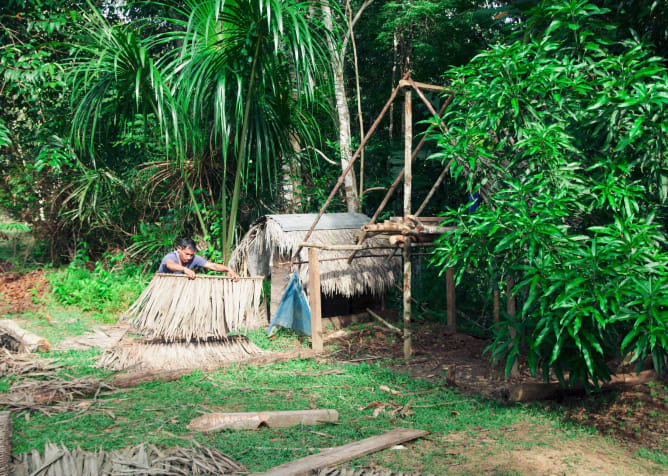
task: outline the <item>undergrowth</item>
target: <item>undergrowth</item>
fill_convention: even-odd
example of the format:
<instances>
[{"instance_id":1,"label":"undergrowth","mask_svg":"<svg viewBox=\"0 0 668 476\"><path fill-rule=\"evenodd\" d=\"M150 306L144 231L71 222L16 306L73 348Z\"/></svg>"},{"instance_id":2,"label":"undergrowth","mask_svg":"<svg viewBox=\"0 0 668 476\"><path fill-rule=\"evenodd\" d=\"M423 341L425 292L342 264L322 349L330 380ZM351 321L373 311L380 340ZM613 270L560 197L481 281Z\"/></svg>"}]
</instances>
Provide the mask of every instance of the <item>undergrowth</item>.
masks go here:
<instances>
[{"instance_id":1,"label":"undergrowth","mask_svg":"<svg viewBox=\"0 0 668 476\"><path fill-rule=\"evenodd\" d=\"M118 313L127 309L132 302L136 299L145 287L152 276L143 274L140 266L128 264L122 266L115 264L123 257L119 256L96 262L93 271L80 261L75 260L68 267L52 271L47 274L53 295L59 303L68 306L75 306L84 311L96 313L102 322L116 322Z\"/></svg>"}]
</instances>

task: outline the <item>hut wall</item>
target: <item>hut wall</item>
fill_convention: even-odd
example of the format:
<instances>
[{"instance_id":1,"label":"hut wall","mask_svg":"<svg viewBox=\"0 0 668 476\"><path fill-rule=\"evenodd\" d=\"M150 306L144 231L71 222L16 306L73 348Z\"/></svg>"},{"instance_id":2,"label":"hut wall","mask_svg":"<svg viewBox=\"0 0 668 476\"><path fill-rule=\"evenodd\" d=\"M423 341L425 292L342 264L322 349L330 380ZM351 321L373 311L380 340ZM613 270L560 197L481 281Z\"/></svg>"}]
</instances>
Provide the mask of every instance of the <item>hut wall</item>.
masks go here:
<instances>
[{"instance_id":1,"label":"hut wall","mask_svg":"<svg viewBox=\"0 0 668 476\"><path fill-rule=\"evenodd\" d=\"M288 283L287 277L290 273L289 261L285 263L277 263L271 267L271 285L270 308L270 317L273 317L279 306L282 297Z\"/></svg>"}]
</instances>

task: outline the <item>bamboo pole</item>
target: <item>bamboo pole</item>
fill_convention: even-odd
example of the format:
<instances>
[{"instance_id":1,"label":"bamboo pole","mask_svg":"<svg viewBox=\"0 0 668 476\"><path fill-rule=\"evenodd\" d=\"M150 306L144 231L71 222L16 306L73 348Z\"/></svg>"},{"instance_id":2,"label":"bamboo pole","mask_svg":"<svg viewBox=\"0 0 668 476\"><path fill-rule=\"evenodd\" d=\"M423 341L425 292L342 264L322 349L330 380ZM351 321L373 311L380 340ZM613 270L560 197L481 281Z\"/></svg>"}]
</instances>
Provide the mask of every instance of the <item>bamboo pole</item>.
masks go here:
<instances>
[{"instance_id":1,"label":"bamboo pole","mask_svg":"<svg viewBox=\"0 0 668 476\"><path fill-rule=\"evenodd\" d=\"M404 92L405 97L404 108L404 189L404 218L411 214L412 174L412 90L407 88ZM404 324L404 357L407 359L411 357L413 351L410 321L411 321L411 281L412 273L410 251L411 253L411 241L407 239L403 246L404 264L403 314Z\"/></svg>"},{"instance_id":2,"label":"bamboo pole","mask_svg":"<svg viewBox=\"0 0 668 476\"><path fill-rule=\"evenodd\" d=\"M308 250L309 264L309 302L311 314L311 323L312 349L316 352L323 352L323 343L321 313L321 300L320 275L317 248L310 247Z\"/></svg>"},{"instance_id":3,"label":"bamboo pole","mask_svg":"<svg viewBox=\"0 0 668 476\"><path fill-rule=\"evenodd\" d=\"M412 354L412 337L410 324L411 318L411 271L411 247L410 240L404 243L403 249L404 271L403 296L403 318L404 322L403 339L404 358L409 359Z\"/></svg>"},{"instance_id":4,"label":"bamboo pole","mask_svg":"<svg viewBox=\"0 0 668 476\"><path fill-rule=\"evenodd\" d=\"M368 225L373 225L380 215L396 190L399 184L404 177L404 170L402 169L399 173L390 187L381 203L372 217ZM414 160L420 150L426 141L427 137L428 136L424 135L413 152L411 157L411 161ZM445 101L440 110L438 115L441 116L453 98L450 97ZM363 231L357 243L360 244L366 239L367 233ZM351 262L355 254L355 251L350 255L348 263Z\"/></svg>"},{"instance_id":5,"label":"bamboo pole","mask_svg":"<svg viewBox=\"0 0 668 476\"><path fill-rule=\"evenodd\" d=\"M337 181L308 231L303 240L305 243L310 238L317 224L332 200L334 196L343 183L345 176L349 173L364 147L371 136L373 134L398 93L402 88L398 86L394 88L394 89L390 97L381 112L376 119L360 144L356 152L352 156L348 165ZM293 256L298 256L302 247L298 247ZM406 73L402 79L406 79L410 75L410 71Z\"/></svg>"}]
</instances>

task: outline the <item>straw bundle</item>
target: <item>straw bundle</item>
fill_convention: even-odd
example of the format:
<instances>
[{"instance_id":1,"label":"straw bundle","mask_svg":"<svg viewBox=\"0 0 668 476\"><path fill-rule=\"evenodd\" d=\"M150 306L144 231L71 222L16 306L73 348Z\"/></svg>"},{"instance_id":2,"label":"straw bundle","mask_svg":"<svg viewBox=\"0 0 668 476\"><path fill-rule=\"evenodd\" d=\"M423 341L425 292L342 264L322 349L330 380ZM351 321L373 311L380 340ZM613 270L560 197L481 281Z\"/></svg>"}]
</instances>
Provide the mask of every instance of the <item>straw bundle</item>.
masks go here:
<instances>
[{"instance_id":1,"label":"straw bundle","mask_svg":"<svg viewBox=\"0 0 668 476\"><path fill-rule=\"evenodd\" d=\"M175 370L185 368L209 368L216 363L236 361L253 356L266 353L242 335L235 335L217 340L185 342L149 342L136 340L128 338L115 347L105 352L96 363L98 367L120 370L132 367L143 370Z\"/></svg>"},{"instance_id":2,"label":"straw bundle","mask_svg":"<svg viewBox=\"0 0 668 476\"><path fill-rule=\"evenodd\" d=\"M102 450L94 452L87 452L78 448L71 451L62 445L46 443L44 455L34 451L13 457L10 475L18 476L39 475L52 476L61 475L78 476L119 475L123 474L170 475L232 474L245 470L241 465L220 451L201 447L195 448L158 448L153 445L139 445L121 450L106 452Z\"/></svg>"},{"instance_id":3,"label":"straw bundle","mask_svg":"<svg viewBox=\"0 0 668 476\"><path fill-rule=\"evenodd\" d=\"M181 341L205 340L211 338L223 338L232 333L262 326L262 277L242 278L236 283L230 277L204 275L192 280L183 275L173 274L156 274L152 281L136 301L120 319L130 320L137 331L149 339L163 339L168 342Z\"/></svg>"}]
</instances>

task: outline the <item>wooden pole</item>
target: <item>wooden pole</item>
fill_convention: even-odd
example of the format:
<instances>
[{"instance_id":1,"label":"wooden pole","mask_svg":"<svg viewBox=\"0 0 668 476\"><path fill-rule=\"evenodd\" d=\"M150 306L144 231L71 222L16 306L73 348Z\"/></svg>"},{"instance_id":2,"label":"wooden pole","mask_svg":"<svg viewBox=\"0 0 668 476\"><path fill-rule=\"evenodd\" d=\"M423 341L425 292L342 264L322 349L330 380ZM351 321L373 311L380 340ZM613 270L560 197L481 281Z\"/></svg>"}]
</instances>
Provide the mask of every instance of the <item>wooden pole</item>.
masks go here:
<instances>
[{"instance_id":1,"label":"wooden pole","mask_svg":"<svg viewBox=\"0 0 668 476\"><path fill-rule=\"evenodd\" d=\"M512 289L514 286L514 281L511 277L507 277L507 313L511 319L515 317L516 313L516 301L514 296L512 293ZM518 362L516 359L510 373L511 377L519 377L519 367ZM511 326L510 329L510 336L514 339L517 334L515 328Z\"/></svg>"},{"instance_id":2,"label":"wooden pole","mask_svg":"<svg viewBox=\"0 0 668 476\"><path fill-rule=\"evenodd\" d=\"M316 352L323 352L323 346L321 304L321 296L320 279L318 255L316 248L308 248L309 266L309 302L311 313L311 321L312 349Z\"/></svg>"},{"instance_id":3,"label":"wooden pole","mask_svg":"<svg viewBox=\"0 0 668 476\"><path fill-rule=\"evenodd\" d=\"M308 231L303 240L305 243L310 238L317 224L329 205L336 193L343 183L346 175L349 173L364 147L371 136L373 134L401 88L398 85L393 91L390 97L381 112L376 119L363 139L356 152L352 156L348 165L337 181ZM293 256L294 257L298 256L302 247L298 247ZM410 74L409 70L402 79L406 79Z\"/></svg>"},{"instance_id":4,"label":"wooden pole","mask_svg":"<svg viewBox=\"0 0 668 476\"><path fill-rule=\"evenodd\" d=\"M493 315L495 324L498 324L500 321L500 293L497 287L493 291Z\"/></svg>"},{"instance_id":5,"label":"wooden pole","mask_svg":"<svg viewBox=\"0 0 668 476\"><path fill-rule=\"evenodd\" d=\"M405 100L404 105L404 137L405 141L404 188L404 218L411 214L412 172L412 90L408 88L404 91ZM411 260L411 240L406 240L403 247L404 269L403 303L404 323L404 356L407 360L412 354L411 315L411 279L412 275Z\"/></svg>"},{"instance_id":6,"label":"wooden pole","mask_svg":"<svg viewBox=\"0 0 668 476\"><path fill-rule=\"evenodd\" d=\"M446 269L446 283L447 305L447 323L448 327L450 327L452 331L456 331L456 312L455 291L454 272L454 268L450 267Z\"/></svg>"},{"instance_id":7,"label":"wooden pole","mask_svg":"<svg viewBox=\"0 0 668 476\"><path fill-rule=\"evenodd\" d=\"M410 240L404 243L403 249L404 271L403 296L403 318L404 322L403 337L403 342L404 358L409 359L412 355L412 336L410 324L411 318L411 276L412 272L411 267L411 247Z\"/></svg>"},{"instance_id":8,"label":"wooden pole","mask_svg":"<svg viewBox=\"0 0 668 476\"><path fill-rule=\"evenodd\" d=\"M374 214L371 218L369 224L374 224L382 212L399 185L404 176L405 171L402 169L388 190L384 198ZM414 160L420 150L426 141L427 137L428 136L424 135L413 152L410 160ZM442 115L448 105L449 105L453 97L449 97L443 104L439 112L439 117ZM360 244L366 239L367 232L363 231L357 243ZM348 259L348 263L350 264L357 251L353 251Z\"/></svg>"}]
</instances>

